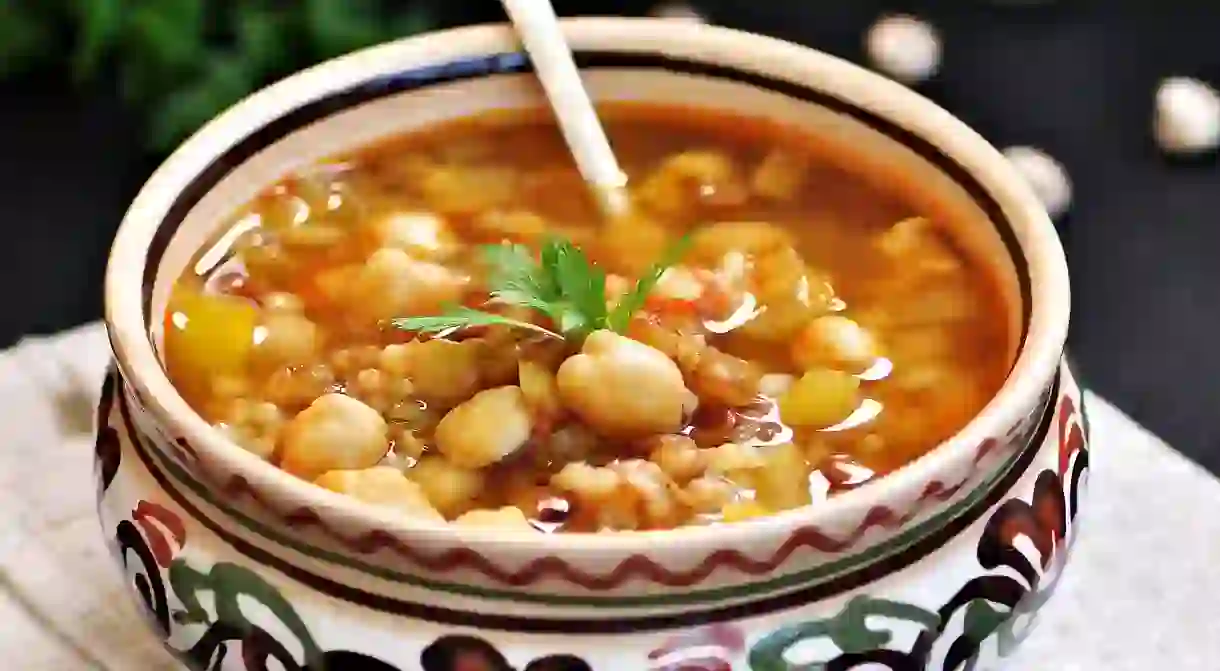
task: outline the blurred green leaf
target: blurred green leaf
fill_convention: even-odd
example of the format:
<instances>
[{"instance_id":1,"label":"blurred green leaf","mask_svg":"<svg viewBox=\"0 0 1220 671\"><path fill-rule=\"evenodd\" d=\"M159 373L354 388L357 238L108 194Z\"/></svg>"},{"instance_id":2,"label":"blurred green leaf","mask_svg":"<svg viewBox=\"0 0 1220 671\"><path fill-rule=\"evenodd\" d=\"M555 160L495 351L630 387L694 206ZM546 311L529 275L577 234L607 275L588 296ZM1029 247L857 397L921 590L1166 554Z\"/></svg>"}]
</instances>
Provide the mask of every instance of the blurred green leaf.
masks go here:
<instances>
[{"instance_id":1,"label":"blurred green leaf","mask_svg":"<svg viewBox=\"0 0 1220 671\"><path fill-rule=\"evenodd\" d=\"M387 24L376 0L304 0L306 28L313 42L313 56L319 59L329 59L388 39Z\"/></svg>"},{"instance_id":2,"label":"blurred green leaf","mask_svg":"<svg viewBox=\"0 0 1220 671\"><path fill-rule=\"evenodd\" d=\"M207 48L204 31L205 9L203 0L144 0L128 12L123 38L127 57L141 59L152 69L167 72L182 72L191 70L206 54Z\"/></svg>"},{"instance_id":3,"label":"blurred green leaf","mask_svg":"<svg viewBox=\"0 0 1220 671\"><path fill-rule=\"evenodd\" d=\"M106 53L114 47L121 33L124 0L77 0L72 4L78 24L76 49L73 58L74 70L78 78L85 78L95 74Z\"/></svg>"},{"instance_id":4,"label":"blurred green leaf","mask_svg":"<svg viewBox=\"0 0 1220 671\"><path fill-rule=\"evenodd\" d=\"M274 7L262 2L243 2L235 8L233 20L234 24L233 29L237 46L245 57L253 62L261 72L281 72L290 68L294 60L290 44L294 36L291 34L294 28L289 11L281 7Z\"/></svg>"},{"instance_id":5,"label":"blurred green leaf","mask_svg":"<svg viewBox=\"0 0 1220 671\"><path fill-rule=\"evenodd\" d=\"M150 123L150 143L158 149L168 149L195 131L224 109L240 100L255 87L255 77L248 62L231 53L206 54L206 64L202 76L170 94L152 112Z\"/></svg>"},{"instance_id":6,"label":"blurred green leaf","mask_svg":"<svg viewBox=\"0 0 1220 671\"><path fill-rule=\"evenodd\" d=\"M220 111L272 78L363 47L427 30L434 25L429 8L433 0L205 0L0 0L0 78L15 75L47 62L70 66L82 83L113 69L124 97L147 113L150 145L163 150L187 135ZM63 38L71 35L74 41L67 45Z\"/></svg>"},{"instance_id":7,"label":"blurred green leaf","mask_svg":"<svg viewBox=\"0 0 1220 671\"><path fill-rule=\"evenodd\" d=\"M7 76L25 71L37 63L48 60L54 53L52 27L45 12L46 8L38 4L25 2L18 0L0 0L0 76Z\"/></svg>"},{"instance_id":8,"label":"blurred green leaf","mask_svg":"<svg viewBox=\"0 0 1220 671\"><path fill-rule=\"evenodd\" d=\"M426 5L418 4L391 18L389 22L390 28L388 39L392 39L410 36L425 32L435 27L436 23L433 13Z\"/></svg>"}]
</instances>

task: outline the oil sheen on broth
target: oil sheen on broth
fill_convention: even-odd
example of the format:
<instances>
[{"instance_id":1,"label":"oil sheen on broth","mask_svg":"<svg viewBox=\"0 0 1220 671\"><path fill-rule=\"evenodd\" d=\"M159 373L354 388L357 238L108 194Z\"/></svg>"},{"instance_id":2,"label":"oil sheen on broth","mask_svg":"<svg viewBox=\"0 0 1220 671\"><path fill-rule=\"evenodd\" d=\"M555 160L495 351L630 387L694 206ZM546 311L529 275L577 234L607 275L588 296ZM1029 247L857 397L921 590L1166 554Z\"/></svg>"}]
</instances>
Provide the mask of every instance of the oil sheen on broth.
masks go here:
<instances>
[{"instance_id":1,"label":"oil sheen on broth","mask_svg":"<svg viewBox=\"0 0 1220 671\"><path fill-rule=\"evenodd\" d=\"M610 222L599 216L552 122L540 111L503 112L440 125L327 161L270 187L234 217L225 234L175 286L165 317L164 352L169 376L197 411L248 451L307 481L417 519L555 532L629 531L732 522L819 502L904 465L959 430L999 388L1010 366L1006 313L992 275L956 248L935 212L919 212L792 131L766 122L698 110L629 105L602 109L616 151L631 179L633 215ZM606 329L559 339L529 328L494 323L423 334L393 327L393 318L439 314L458 304L504 315L554 332L561 328L537 310L487 301L497 272L485 245L521 245L532 253L561 239L579 248L605 277L606 302L613 305L685 234L689 245L618 333Z\"/></svg>"}]
</instances>

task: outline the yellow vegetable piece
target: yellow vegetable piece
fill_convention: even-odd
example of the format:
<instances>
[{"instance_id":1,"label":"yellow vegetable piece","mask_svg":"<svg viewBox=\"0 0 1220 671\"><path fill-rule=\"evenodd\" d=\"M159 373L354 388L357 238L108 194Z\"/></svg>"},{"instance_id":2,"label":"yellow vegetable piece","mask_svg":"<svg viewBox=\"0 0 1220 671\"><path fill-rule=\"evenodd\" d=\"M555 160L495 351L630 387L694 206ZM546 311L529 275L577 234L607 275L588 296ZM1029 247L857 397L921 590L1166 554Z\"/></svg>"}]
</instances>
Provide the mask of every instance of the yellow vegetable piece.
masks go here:
<instances>
[{"instance_id":1,"label":"yellow vegetable piece","mask_svg":"<svg viewBox=\"0 0 1220 671\"><path fill-rule=\"evenodd\" d=\"M742 500L727 503L722 510L722 521L727 522L737 522L759 517L770 515L772 511L756 501L750 500Z\"/></svg>"},{"instance_id":2,"label":"yellow vegetable piece","mask_svg":"<svg viewBox=\"0 0 1220 671\"><path fill-rule=\"evenodd\" d=\"M859 405L859 380L851 374L829 369L814 369L806 372L779 400L780 417L788 425L811 428L824 428L835 424L847 418Z\"/></svg>"},{"instance_id":3,"label":"yellow vegetable piece","mask_svg":"<svg viewBox=\"0 0 1220 671\"><path fill-rule=\"evenodd\" d=\"M166 363L179 387L189 399L202 400L209 396L211 380L223 376L244 378L254 342L259 316L257 307L244 299L226 295L203 294L191 289L178 289L172 297L166 319L164 337L164 351Z\"/></svg>"},{"instance_id":4,"label":"yellow vegetable piece","mask_svg":"<svg viewBox=\"0 0 1220 671\"><path fill-rule=\"evenodd\" d=\"M766 465L752 473L758 502L773 510L783 510L805 506L811 504L811 496L808 483L808 474L809 468L804 456L797 446L791 442L762 448Z\"/></svg>"}]
</instances>

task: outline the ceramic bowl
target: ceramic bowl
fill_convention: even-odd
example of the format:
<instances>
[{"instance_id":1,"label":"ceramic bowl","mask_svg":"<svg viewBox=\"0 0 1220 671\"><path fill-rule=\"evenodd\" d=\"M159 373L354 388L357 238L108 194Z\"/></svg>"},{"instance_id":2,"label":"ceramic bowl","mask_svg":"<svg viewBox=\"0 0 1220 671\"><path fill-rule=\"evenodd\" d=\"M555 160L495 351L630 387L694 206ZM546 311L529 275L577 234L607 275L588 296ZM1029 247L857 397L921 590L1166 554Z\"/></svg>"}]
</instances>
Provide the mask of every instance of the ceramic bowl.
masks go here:
<instances>
[{"instance_id":1,"label":"ceramic bowl","mask_svg":"<svg viewBox=\"0 0 1220 671\"><path fill-rule=\"evenodd\" d=\"M904 87L834 57L787 43L731 30L656 20L590 19L563 23L593 96L599 100L638 100L726 108L794 123L867 166L888 166L886 186L974 221L959 237L1001 277L1020 344L1010 378L992 402L960 434L899 471L818 505L740 524L659 532L555 536L420 526L293 478L226 441L186 405L159 366L157 325L173 280L230 211L277 178L316 159L418 126L489 109L543 104L539 89L508 27L484 26L431 34L361 51L295 75L251 96L200 130L157 171L133 203L114 244L106 279L106 315L115 363L101 401L97 456L99 509L106 536L151 629L186 667L194 669L352 669L451 671L773 671L820 668L987 669L1011 652L1055 587L1068 554L1089 460L1080 388L1062 360L1070 303L1062 248L1042 207L997 151L950 114Z\"/></svg>"}]
</instances>

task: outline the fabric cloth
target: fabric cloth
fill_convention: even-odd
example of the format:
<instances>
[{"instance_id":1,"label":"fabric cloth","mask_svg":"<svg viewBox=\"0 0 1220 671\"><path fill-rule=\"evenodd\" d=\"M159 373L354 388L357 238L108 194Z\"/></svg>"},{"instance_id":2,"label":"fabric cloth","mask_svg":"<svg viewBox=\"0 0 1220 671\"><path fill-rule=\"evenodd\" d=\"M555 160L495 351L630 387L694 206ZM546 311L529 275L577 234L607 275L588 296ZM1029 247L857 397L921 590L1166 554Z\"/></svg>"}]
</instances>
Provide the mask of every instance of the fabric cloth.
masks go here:
<instances>
[{"instance_id":1,"label":"fabric cloth","mask_svg":"<svg viewBox=\"0 0 1220 671\"><path fill-rule=\"evenodd\" d=\"M105 549L95 516L91 424L92 405L108 358L106 337L100 325L91 325L52 337L28 340L0 355L0 411L6 430L0 453L0 660L14 671L73 671L80 670L151 671L177 668L150 636ZM1087 398L1093 429L1093 461L1081 539L1057 593L1033 632L1009 665L1009 671L1140 671L1168 667L1180 671L1215 671L1220 655L1220 572L1210 563L1220 557L1220 482L1187 460L1098 396Z\"/></svg>"}]
</instances>

